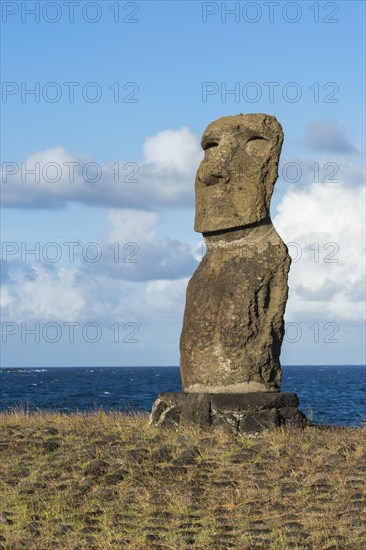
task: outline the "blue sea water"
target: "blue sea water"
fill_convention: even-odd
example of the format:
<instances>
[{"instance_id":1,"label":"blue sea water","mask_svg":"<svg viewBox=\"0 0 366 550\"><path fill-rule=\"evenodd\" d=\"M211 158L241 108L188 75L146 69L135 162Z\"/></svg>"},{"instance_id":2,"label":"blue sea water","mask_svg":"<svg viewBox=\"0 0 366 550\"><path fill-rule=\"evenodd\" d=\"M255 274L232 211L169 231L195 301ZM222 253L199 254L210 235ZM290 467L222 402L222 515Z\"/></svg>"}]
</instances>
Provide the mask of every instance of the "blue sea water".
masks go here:
<instances>
[{"instance_id":1,"label":"blue sea water","mask_svg":"<svg viewBox=\"0 0 366 550\"><path fill-rule=\"evenodd\" d=\"M24 405L30 409L53 410L65 412L92 411L98 408L105 410L134 411L150 411L153 403L159 392L181 390L179 367L87 367L83 368L67 367L63 368L19 369L0 369L0 410L6 410L15 406ZM341 366L282 366L283 378L281 391L297 392L300 400L300 409L306 414L310 415L313 421L328 424L359 426L366 421L366 371L363 365L343 365Z\"/></svg>"}]
</instances>

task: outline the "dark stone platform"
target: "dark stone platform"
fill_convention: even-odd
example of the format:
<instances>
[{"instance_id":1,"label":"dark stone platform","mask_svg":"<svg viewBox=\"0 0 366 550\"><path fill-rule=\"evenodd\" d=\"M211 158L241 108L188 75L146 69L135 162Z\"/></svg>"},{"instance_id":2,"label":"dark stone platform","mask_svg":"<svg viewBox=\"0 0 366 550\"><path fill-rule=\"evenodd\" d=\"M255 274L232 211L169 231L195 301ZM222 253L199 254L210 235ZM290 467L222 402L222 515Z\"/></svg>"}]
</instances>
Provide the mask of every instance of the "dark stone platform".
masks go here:
<instances>
[{"instance_id":1,"label":"dark stone platform","mask_svg":"<svg viewBox=\"0 0 366 550\"><path fill-rule=\"evenodd\" d=\"M269 393L261 392L236 394L232 393L225 394L172 392L159 393L159 395L153 406L149 424L162 427L169 426L178 426L184 424L192 424L207 429L218 427L222 427L233 433L258 433L264 430L286 425L290 425L303 428L308 422L306 417L298 408L299 401L296 393L281 393L277 392Z\"/></svg>"}]
</instances>

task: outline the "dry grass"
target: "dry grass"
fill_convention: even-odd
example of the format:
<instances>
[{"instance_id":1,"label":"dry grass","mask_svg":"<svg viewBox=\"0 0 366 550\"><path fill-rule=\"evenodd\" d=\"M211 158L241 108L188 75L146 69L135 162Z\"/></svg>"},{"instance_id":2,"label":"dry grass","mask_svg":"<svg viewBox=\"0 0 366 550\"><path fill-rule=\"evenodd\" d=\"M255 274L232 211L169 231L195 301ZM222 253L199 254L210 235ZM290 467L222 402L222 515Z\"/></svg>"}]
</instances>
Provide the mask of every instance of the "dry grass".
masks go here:
<instances>
[{"instance_id":1,"label":"dry grass","mask_svg":"<svg viewBox=\"0 0 366 550\"><path fill-rule=\"evenodd\" d=\"M195 549L273 549L360 550L365 548L365 484L366 462L365 452L366 428L307 428L303 431L280 429L254 437L234 437L219 431L205 434L193 428L160 431L148 425L146 416L98 413L91 415L31 414L17 411L0 415L0 548L7 549L135 549Z\"/></svg>"}]
</instances>

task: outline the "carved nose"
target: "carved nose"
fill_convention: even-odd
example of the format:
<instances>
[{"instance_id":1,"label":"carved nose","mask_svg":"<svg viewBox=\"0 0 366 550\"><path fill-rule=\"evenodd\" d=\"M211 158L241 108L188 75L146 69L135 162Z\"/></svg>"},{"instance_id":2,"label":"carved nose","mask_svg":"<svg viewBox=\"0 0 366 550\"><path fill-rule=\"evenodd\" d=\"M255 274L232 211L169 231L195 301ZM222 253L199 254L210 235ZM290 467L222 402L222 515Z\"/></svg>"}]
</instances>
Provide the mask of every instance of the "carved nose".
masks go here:
<instances>
[{"instance_id":1,"label":"carved nose","mask_svg":"<svg viewBox=\"0 0 366 550\"><path fill-rule=\"evenodd\" d=\"M209 175L208 173L202 181L207 186L215 185L219 183L224 180L224 176L222 174L210 173Z\"/></svg>"},{"instance_id":2,"label":"carved nose","mask_svg":"<svg viewBox=\"0 0 366 550\"><path fill-rule=\"evenodd\" d=\"M229 173L224 170L216 170L201 168L197 175L198 179L206 186L210 186L215 185L222 183L228 183L230 179Z\"/></svg>"}]
</instances>

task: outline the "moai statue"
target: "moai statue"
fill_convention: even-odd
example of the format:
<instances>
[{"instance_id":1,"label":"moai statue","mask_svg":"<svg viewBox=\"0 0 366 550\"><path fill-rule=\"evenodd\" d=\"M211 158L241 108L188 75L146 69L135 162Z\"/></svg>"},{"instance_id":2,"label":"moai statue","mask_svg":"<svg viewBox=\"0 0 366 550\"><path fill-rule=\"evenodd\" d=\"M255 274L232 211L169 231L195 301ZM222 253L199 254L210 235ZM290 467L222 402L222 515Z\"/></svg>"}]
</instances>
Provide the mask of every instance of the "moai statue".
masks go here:
<instances>
[{"instance_id":1,"label":"moai statue","mask_svg":"<svg viewBox=\"0 0 366 550\"><path fill-rule=\"evenodd\" d=\"M288 292L287 279L290 263L287 247L277 233L270 219L270 201L278 173L278 163L283 140L282 128L274 117L262 114L249 114L221 118L207 126L201 141L205 156L198 170L195 183L196 197L195 230L204 234L207 252L188 285L183 327L180 344L181 358L180 366L184 392L232 393L264 391L279 391L281 379L279 356L284 332L283 318Z\"/></svg>"},{"instance_id":2,"label":"moai statue","mask_svg":"<svg viewBox=\"0 0 366 550\"><path fill-rule=\"evenodd\" d=\"M275 230L270 217L270 201L278 174L278 165L283 139L282 129L275 117L264 114L242 114L221 118L210 124L204 132L201 143L205 154L197 173L195 185L196 199L195 230L203 234L207 249L205 256L188 284L184 317L180 343L180 368L183 391L176 393L162 393L154 403L150 423L157 425L178 425L183 422L192 422L203 427L226 426L235 433L255 432L263 429L288 423L303 426L307 419L298 409L298 399L295 393L280 393L281 371L279 356L284 333L284 314L288 293L287 279L290 266L290 258L286 246Z\"/></svg>"}]
</instances>

